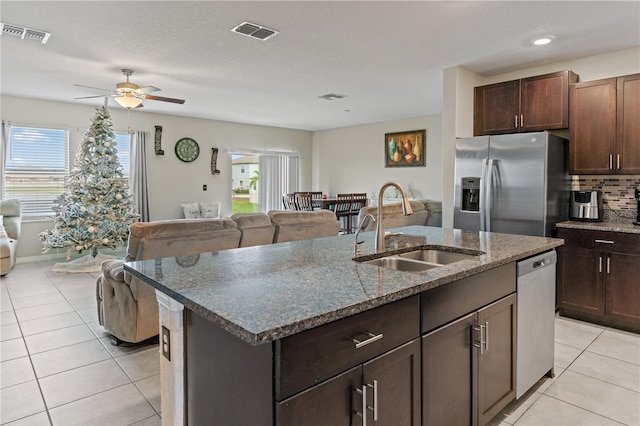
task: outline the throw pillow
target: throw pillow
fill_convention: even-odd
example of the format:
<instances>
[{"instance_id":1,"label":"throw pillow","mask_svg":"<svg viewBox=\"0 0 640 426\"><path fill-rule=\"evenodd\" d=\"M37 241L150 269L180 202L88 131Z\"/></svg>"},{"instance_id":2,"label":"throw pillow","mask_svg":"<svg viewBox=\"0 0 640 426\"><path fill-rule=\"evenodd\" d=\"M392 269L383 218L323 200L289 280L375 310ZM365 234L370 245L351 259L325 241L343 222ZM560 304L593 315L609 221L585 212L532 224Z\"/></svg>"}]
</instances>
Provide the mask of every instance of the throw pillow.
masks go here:
<instances>
[{"instance_id":1,"label":"throw pillow","mask_svg":"<svg viewBox=\"0 0 640 426\"><path fill-rule=\"evenodd\" d=\"M200 218L200 209L199 204L198 202L194 202L192 203L180 204L183 209L184 215L186 219L193 219Z\"/></svg>"},{"instance_id":2,"label":"throw pillow","mask_svg":"<svg viewBox=\"0 0 640 426\"><path fill-rule=\"evenodd\" d=\"M210 203L200 202L200 214L202 218L220 218L221 202Z\"/></svg>"}]
</instances>

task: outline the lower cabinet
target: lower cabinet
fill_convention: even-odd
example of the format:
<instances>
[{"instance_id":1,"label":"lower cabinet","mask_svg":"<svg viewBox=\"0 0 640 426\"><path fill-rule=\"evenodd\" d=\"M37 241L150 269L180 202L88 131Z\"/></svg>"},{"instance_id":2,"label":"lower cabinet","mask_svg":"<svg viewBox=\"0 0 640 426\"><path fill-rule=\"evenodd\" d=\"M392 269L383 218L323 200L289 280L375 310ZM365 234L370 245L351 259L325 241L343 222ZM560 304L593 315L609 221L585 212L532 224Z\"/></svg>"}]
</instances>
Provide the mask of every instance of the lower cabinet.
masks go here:
<instances>
[{"instance_id":1,"label":"lower cabinet","mask_svg":"<svg viewBox=\"0 0 640 426\"><path fill-rule=\"evenodd\" d=\"M516 351L516 295L512 294L427 334L422 337L423 369L423 425L483 425L487 423L515 397Z\"/></svg>"},{"instance_id":2,"label":"lower cabinet","mask_svg":"<svg viewBox=\"0 0 640 426\"><path fill-rule=\"evenodd\" d=\"M406 344L283 401L276 404L276 423L280 425L336 425L420 425L420 344L418 338Z\"/></svg>"},{"instance_id":3,"label":"lower cabinet","mask_svg":"<svg viewBox=\"0 0 640 426\"><path fill-rule=\"evenodd\" d=\"M561 315L633 331L640 332L640 263L640 235L611 232L569 229L559 228L558 236L565 239L565 245L559 249L558 290L557 304Z\"/></svg>"}]
</instances>

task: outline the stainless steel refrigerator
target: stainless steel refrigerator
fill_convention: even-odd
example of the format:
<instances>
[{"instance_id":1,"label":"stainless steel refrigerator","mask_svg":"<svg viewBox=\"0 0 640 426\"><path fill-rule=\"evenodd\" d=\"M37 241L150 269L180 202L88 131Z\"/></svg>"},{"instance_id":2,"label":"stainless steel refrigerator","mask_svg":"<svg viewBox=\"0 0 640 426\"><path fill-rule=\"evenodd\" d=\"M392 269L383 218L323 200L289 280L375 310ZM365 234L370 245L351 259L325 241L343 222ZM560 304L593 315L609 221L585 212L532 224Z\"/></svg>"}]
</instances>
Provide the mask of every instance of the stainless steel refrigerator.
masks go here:
<instances>
[{"instance_id":1,"label":"stainless steel refrigerator","mask_svg":"<svg viewBox=\"0 0 640 426\"><path fill-rule=\"evenodd\" d=\"M456 139L454 215L454 227L466 230L497 232L538 236L554 236L556 222L567 220L569 207L570 177L568 173L568 141L547 132L535 132Z\"/></svg>"}]
</instances>

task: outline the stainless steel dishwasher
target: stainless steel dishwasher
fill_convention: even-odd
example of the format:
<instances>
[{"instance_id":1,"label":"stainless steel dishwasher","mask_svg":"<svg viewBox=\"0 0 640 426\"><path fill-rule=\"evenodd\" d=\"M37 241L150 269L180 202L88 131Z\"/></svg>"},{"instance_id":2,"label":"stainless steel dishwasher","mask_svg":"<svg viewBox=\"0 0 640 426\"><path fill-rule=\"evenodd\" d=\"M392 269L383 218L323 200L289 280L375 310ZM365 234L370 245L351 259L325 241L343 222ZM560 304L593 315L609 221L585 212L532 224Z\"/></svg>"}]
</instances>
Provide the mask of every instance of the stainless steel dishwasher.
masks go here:
<instances>
[{"instance_id":1,"label":"stainless steel dishwasher","mask_svg":"<svg viewBox=\"0 0 640 426\"><path fill-rule=\"evenodd\" d=\"M525 393L540 379L545 375L554 376L554 357L555 309L556 283L556 270L557 256L556 251L552 250L517 263L517 357L516 400Z\"/></svg>"}]
</instances>

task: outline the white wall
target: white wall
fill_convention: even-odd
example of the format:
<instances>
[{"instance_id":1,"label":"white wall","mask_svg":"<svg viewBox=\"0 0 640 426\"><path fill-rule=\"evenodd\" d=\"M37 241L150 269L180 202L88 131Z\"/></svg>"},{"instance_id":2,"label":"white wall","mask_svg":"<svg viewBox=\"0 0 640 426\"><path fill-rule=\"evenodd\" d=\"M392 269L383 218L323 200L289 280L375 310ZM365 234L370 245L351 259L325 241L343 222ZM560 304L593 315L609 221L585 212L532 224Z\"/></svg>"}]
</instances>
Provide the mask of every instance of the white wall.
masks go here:
<instances>
[{"instance_id":1,"label":"white wall","mask_svg":"<svg viewBox=\"0 0 640 426\"><path fill-rule=\"evenodd\" d=\"M640 47L628 49L582 58L575 59L488 77L471 72L461 67L455 67L445 70L444 78L443 115L444 130L443 169L445 173L443 180L443 227L449 227L453 226L453 193L454 145L456 137L472 136L473 114L469 115L468 111L473 111L473 86L482 85L528 77L567 69L571 69L579 75L579 81L588 81L631 74L640 73Z\"/></svg>"},{"instance_id":2,"label":"white wall","mask_svg":"<svg viewBox=\"0 0 640 426\"><path fill-rule=\"evenodd\" d=\"M235 148L287 151L298 151L301 155L301 188L310 187L312 180L312 133L304 131L149 113L134 110L128 115L126 110L112 106L111 111L114 130L127 132L129 122L133 130L148 131L147 152L151 220L157 220L183 217L180 203L196 201L222 201L222 216L228 216L231 212L231 159L224 149ZM1 119L21 124L44 125L70 129L70 155L72 160L94 112L94 107L73 104L3 96L1 102ZM37 235L42 231L51 227L52 222L24 222L17 253L18 258L39 256L42 246ZM200 155L194 162L184 163L177 159L174 152L175 143L182 137L191 137L199 143ZM153 138L155 125L163 126L162 142L163 156L155 156ZM220 175L212 175L210 165L212 147L219 148L217 168L222 171ZM202 190L203 183L209 187L206 192Z\"/></svg>"},{"instance_id":3,"label":"white wall","mask_svg":"<svg viewBox=\"0 0 640 426\"><path fill-rule=\"evenodd\" d=\"M311 189L333 195L340 193L363 192L368 194L377 193L384 183L392 180L397 181L410 191L414 198L442 200L442 131L442 115L431 115L412 118L313 132L313 185ZM385 168L385 133L415 130L426 129L426 167L411 167Z\"/></svg>"}]
</instances>

